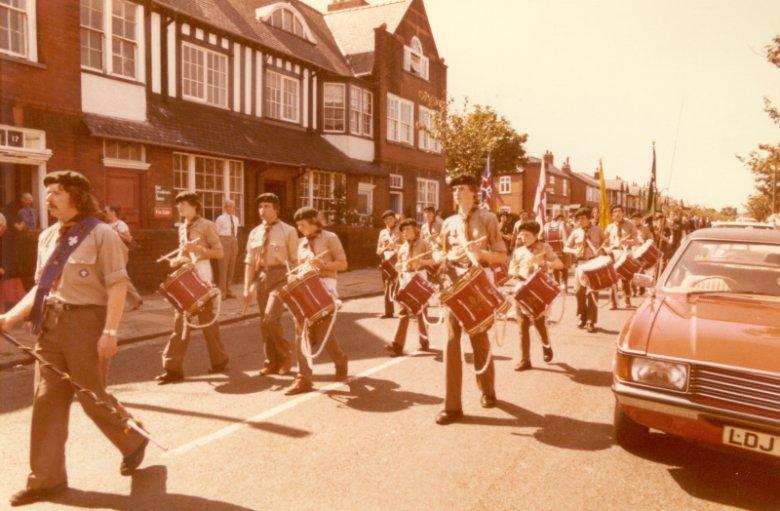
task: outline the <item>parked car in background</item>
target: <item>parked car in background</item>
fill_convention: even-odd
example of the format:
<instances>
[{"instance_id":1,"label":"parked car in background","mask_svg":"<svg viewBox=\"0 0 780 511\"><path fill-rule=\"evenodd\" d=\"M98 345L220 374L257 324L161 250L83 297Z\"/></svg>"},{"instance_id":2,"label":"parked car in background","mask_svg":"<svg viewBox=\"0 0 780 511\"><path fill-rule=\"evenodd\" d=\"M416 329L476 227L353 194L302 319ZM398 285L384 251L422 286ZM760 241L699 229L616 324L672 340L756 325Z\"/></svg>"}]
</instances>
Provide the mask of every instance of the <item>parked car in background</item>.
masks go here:
<instances>
[{"instance_id":1,"label":"parked car in background","mask_svg":"<svg viewBox=\"0 0 780 511\"><path fill-rule=\"evenodd\" d=\"M754 229L768 229L770 230L775 228L774 224L752 221L716 221L712 223L712 228L731 228Z\"/></svg>"},{"instance_id":2,"label":"parked car in background","mask_svg":"<svg viewBox=\"0 0 780 511\"><path fill-rule=\"evenodd\" d=\"M780 461L780 230L708 228L690 234L660 277L656 287L623 327L618 338L612 386L615 397L614 426L617 443L629 449L647 443L651 429Z\"/></svg>"}]
</instances>

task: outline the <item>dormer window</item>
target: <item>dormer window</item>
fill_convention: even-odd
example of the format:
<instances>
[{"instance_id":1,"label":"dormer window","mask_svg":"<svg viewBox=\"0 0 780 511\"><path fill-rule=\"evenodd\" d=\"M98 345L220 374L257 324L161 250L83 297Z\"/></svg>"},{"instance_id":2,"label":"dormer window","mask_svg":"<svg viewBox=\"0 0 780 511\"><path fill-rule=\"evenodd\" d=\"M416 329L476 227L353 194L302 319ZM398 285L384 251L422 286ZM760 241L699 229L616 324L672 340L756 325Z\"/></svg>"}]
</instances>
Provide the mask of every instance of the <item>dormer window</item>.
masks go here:
<instances>
[{"instance_id":1,"label":"dormer window","mask_svg":"<svg viewBox=\"0 0 780 511\"><path fill-rule=\"evenodd\" d=\"M256 9L255 13L258 20L260 20L272 26L314 43L315 41L313 35L301 13L292 5L286 2L277 2L271 5Z\"/></svg>"},{"instance_id":2,"label":"dormer window","mask_svg":"<svg viewBox=\"0 0 780 511\"><path fill-rule=\"evenodd\" d=\"M410 45L404 47L404 69L409 72L426 80L429 80L429 59L424 56L422 45L418 37L414 36L411 40Z\"/></svg>"}]
</instances>

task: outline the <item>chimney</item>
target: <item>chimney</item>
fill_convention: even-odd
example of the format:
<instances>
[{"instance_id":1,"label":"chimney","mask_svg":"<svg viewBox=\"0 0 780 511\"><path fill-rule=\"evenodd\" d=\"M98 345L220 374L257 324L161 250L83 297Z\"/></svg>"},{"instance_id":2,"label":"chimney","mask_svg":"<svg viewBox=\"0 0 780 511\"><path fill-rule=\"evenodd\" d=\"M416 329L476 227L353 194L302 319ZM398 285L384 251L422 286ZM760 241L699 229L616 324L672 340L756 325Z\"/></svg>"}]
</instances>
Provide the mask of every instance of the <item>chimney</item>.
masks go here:
<instances>
[{"instance_id":1,"label":"chimney","mask_svg":"<svg viewBox=\"0 0 780 511\"><path fill-rule=\"evenodd\" d=\"M566 173L571 174L571 168L570 164L569 157L567 157L561 169L562 171Z\"/></svg>"},{"instance_id":2,"label":"chimney","mask_svg":"<svg viewBox=\"0 0 780 511\"><path fill-rule=\"evenodd\" d=\"M549 151L546 151L543 157L544 161L546 165L551 166L553 165L554 158L552 153L548 150Z\"/></svg>"},{"instance_id":3,"label":"chimney","mask_svg":"<svg viewBox=\"0 0 780 511\"><path fill-rule=\"evenodd\" d=\"M331 12L353 8L360 7L368 6L370 4L365 0L331 0L327 7L327 11Z\"/></svg>"}]
</instances>

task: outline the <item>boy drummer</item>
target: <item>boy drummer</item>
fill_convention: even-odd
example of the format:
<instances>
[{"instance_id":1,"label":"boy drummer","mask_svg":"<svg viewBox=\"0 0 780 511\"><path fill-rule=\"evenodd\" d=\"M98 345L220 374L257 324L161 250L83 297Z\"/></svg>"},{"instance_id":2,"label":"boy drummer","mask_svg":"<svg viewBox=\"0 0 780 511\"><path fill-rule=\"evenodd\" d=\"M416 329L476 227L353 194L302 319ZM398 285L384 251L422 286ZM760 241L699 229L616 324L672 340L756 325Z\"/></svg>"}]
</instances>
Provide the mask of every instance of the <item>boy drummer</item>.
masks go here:
<instances>
[{"instance_id":1,"label":"boy drummer","mask_svg":"<svg viewBox=\"0 0 780 511\"><path fill-rule=\"evenodd\" d=\"M333 296L337 298L337 272L347 270L346 254L336 233L324 230L318 218L317 210L310 207L302 207L294 214L294 220L299 231L303 236L300 241L297 257L299 264L319 270L320 276ZM346 379L348 371L348 358L342 351L333 333L325 339L331 320L330 315L308 326L309 349L313 351L320 342L327 342L325 349L335 364L336 378L340 380ZM309 360L300 348L300 344L304 335L303 324L296 323L296 341L299 347L297 353L298 373L293 383L284 394L295 395L313 390L313 372ZM294 280L298 276L290 275L289 280Z\"/></svg>"},{"instance_id":2,"label":"boy drummer","mask_svg":"<svg viewBox=\"0 0 780 511\"><path fill-rule=\"evenodd\" d=\"M407 218L400 223L400 229L403 241L397 253L398 261L397 267L400 273L412 274L420 270L424 265L435 264L430 252L432 247L421 237L417 222L411 218ZM400 318L393 343L384 346L394 357L402 355L409 323L412 315L410 311L402 306ZM425 351L429 349L429 343L423 308L421 313L417 315L420 349Z\"/></svg>"},{"instance_id":3,"label":"boy drummer","mask_svg":"<svg viewBox=\"0 0 780 511\"><path fill-rule=\"evenodd\" d=\"M540 225L534 221L523 222L518 228L519 242L512 255L509 269L510 275L522 280L529 278L538 267L544 271L555 270L561 270L564 264L549 244L538 239L540 231ZM530 326L532 322L542 339L543 355L544 361L549 363L553 359L553 354L546 325L546 313L537 318L531 318L522 311L518 305L516 312L521 324L521 360L515 367L516 372L531 369L530 354Z\"/></svg>"}]
</instances>

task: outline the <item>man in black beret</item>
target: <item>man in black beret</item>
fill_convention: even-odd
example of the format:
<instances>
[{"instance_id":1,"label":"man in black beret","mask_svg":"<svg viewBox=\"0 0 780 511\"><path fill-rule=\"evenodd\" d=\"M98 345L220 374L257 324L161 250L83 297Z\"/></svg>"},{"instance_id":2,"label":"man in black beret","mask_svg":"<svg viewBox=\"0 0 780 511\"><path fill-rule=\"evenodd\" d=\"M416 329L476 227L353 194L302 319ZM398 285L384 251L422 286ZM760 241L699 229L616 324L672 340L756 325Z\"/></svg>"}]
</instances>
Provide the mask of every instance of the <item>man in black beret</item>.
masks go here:
<instances>
[{"instance_id":1,"label":"man in black beret","mask_svg":"<svg viewBox=\"0 0 780 511\"><path fill-rule=\"evenodd\" d=\"M284 310L283 303L278 293L280 288L285 284L287 269L297 264L298 237L295 228L279 219L280 200L274 193L262 193L255 199L261 223L252 230L248 237L245 262L244 299L248 305L255 289L261 318L261 331L266 357L259 376L265 376L276 373L287 374L291 367L291 343L284 336L280 320Z\"/></svg>"},{"instance_id":2,"label":"man in black beret","mask_svg":"<svg viewBox=\"0 0 780 511\"><path fill-rule=\"evenodd\" d=\"M378 239L376 252L381 260L380 268L382 268L382 278L384 289L384 314L379 317L384 318L392 318L394 313L394 306L391 298L392 290L396 284L397 280L397 273L394 269L392 263L386 263L386 261L390 261L396 256L396 252L401 240L400 231L397 226L397 218L395 213L391 210L386 210L382 215L382 219L385 224L385 228L380 233Z\"/></svg>"}]
</instances>

